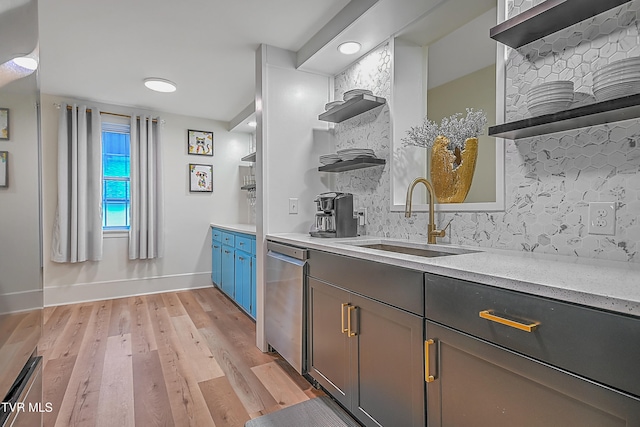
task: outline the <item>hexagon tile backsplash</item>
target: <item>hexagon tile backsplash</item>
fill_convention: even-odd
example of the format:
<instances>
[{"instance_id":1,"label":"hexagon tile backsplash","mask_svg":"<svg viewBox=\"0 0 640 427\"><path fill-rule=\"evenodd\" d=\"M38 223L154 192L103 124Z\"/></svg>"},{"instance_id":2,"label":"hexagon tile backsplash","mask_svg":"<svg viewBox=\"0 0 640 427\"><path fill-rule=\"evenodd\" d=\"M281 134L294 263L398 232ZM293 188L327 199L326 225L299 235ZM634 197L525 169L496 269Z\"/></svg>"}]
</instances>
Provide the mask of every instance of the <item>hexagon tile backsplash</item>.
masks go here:
<instances>
[{"instance_id":1,"label":"hexagon tile backsplash","mask_svg":"<svg viewBox=\"0 0 640 427\"><path fill-rule=\"evenodd\" d=\"M442 225L453 219L450 236L442 241L465 245L633 262L640 262L640 120L630 120L576 130L505 142L506 212L438 213L437 224ZM640 55L639 1L633 1L516 50L510 50L507 62L506 111L508 122L529 116L525 102L527 89L538 83L562 79L573 80L576 89L587 101L591 95L592 72L602 65L621 58ZM426 239L427 213L418 213L408 220L402 213L390 212L390 178L388 165L342 173L336 178L336 190L355 193L355 207L368 207L368 225L360 232L372 235L399 238ZM336 125L334 130L338 149L354 146L374 149L377 155L389 161L390 133L390 114L387 106L380 111L370 112ZM344 91L354 88L369 88L377 95L390 99L390 49L385 45L375 50L335 78L335 95L338 100ZM588 235L588 203L593 201L611 201L617 204L615 236ZM508 3L510 17L541 1L517 0Z\"/></svg>"}]
</instances>

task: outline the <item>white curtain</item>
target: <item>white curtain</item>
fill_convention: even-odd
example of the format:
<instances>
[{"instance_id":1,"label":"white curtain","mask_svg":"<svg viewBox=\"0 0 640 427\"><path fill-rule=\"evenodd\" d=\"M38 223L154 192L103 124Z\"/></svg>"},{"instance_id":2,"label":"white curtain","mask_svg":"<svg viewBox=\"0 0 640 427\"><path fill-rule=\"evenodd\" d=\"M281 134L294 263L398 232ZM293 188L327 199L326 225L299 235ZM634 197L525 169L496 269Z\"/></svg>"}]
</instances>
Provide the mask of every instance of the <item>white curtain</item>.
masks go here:
<instances>
[{"instance_id":1,"label":"white curtain","mask_svg":"<svg viewBox=\"0 0 640 427\"><path fill-rule=\"evenodd\" d=\"M52 237L51 258L53 262L68 263L84 262L88 260L97 261L102 258L102 153L100 112L93 107L89 113L87 107L74 105L69 108L63 103L60 108L58 131L58 203Z\"/></svg>"},{"instance_id":2,"label":"white curtain","mask_svg":"<svg viewBox=\"0 0 640 427\"><path fill-rule=\"evenodd\" d=\"M162 258L164 250L164 208L162 175L161 140L159 118L155 121L150 117L142 116L138 117L132 116L130 128L131 154L131 216L129 236L129 259L145 259Z\"/></svg>"}]
</instances>

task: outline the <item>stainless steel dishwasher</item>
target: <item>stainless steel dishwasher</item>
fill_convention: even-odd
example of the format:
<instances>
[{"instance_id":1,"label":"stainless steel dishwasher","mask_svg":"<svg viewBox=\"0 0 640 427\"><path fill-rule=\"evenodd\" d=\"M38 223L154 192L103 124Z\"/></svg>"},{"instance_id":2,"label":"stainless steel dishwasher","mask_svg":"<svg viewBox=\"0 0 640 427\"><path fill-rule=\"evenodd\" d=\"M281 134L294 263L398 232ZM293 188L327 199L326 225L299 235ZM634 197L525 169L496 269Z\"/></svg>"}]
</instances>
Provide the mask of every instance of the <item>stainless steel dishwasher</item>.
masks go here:
<instances>
[{"instance_id":1,"label":"stainless steel dishwasher","mask_svg":"<svg viewBox=\"0 0 640 427\"><path fill-rule=\"evenodd\" d=\"M268 241L267 245L265 297L265 334L267 343L295 368L299 373L303 373L304 365L303 333L305 329L304 320L304 283L308 253L306 249L296 247Z\"/></svg>"}]
</instances>

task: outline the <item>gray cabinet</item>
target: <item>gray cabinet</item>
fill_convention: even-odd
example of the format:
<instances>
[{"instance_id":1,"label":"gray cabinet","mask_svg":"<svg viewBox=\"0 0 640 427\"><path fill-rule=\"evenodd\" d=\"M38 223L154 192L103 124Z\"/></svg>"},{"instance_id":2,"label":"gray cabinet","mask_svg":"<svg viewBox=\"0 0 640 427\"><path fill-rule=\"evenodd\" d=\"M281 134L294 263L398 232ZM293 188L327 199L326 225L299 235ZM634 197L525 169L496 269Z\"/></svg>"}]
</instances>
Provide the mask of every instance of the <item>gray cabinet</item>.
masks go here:
<instances>
[{"instance_id":1,"label":"gray cabinet","mask_svg":"<svg viewBox=\"0 0 640 427\"><path fill-rule=\"evenodd\" d=\"M344 330L345 324L344 310L349 303L350 296L348 292L312 278L308 278L308 367L309 373L326 391L347 408L351 408L349 352L350 338Z\"/></svg>"},{"instance_id":2,"label":"gray cabinet","mask_svg":"<svg viewBox=\"0 0 640 427\"><path fill-rule=\"evenodd\" d=\"M424 381L422 373L423 318L369 298L309 277L308 282L308 357L309 375L366 426L424 426Z\"/></svg>"},{"instance_id":3,"label":"gray cabinet","mask_svg":"<svg viewBox=\"0 0 640 427\"><path fill-rule=\"evenodd\" d=\"M427 417L429 426L483 427L530 426L640 426L640 399L635 395L639 376L636 363L640 358L640 320L525 294L428 274L426 278L426 364L433 379L427 382Z\"/></svg>"}]
</instances>

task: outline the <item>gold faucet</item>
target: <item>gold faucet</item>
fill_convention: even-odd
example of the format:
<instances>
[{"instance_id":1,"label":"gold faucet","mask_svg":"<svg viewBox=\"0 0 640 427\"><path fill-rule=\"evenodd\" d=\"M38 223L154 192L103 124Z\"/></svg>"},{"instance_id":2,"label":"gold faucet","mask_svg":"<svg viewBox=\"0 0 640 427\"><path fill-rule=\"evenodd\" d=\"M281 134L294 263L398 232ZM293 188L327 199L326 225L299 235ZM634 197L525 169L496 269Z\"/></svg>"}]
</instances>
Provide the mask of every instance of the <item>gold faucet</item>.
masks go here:
<instances>
[{"instance_id":1,"label":"gold faucet","mask_svg":"<svg viewBox=\"0 0 640 427\"><path fill-rule=\"evenodd\" d=\"M428 244L437 244L436 237L445 237L446 226L444 230L437 230L435 224L435 211L434 207L435 199L435 193L432 184L427 179L418 177L412 182L407 191L405 210L405 217L411 217L412 207L412 196L415 186L419 183L423 183L427 189L429 194L429 213L428 236Z\"/></svg>"}]
</instances>

